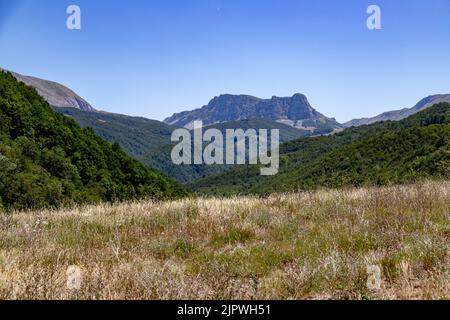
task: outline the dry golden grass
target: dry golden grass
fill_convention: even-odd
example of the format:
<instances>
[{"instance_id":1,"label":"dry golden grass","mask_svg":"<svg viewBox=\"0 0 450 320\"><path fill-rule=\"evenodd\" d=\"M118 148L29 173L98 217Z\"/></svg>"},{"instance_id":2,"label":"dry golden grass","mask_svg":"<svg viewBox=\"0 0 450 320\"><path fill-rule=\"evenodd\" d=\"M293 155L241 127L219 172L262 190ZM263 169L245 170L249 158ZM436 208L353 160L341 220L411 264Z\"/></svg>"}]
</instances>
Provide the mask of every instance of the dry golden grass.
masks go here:
<instances>
[{"instance_id":1,"label":"dry golden grass","mask_svg":"<svg viewBox=\"0 0 450 320\"><path fill-rule=\"evenodd\" d=\"M160 203L150 202L92 206L56 211L0 213L0 299L330 299L443 299L450 298L450 182L428 182L420 184L387 188L357 189L274 195L266 199L243 197L231 199L189 199L181 201ZM382 281L380 290L368 290L367 285L367 268L370 264L382 268ZM79 290L67 288L67 270L72 264L81 268L81 286Z\"/></svg>"}]
</instances>

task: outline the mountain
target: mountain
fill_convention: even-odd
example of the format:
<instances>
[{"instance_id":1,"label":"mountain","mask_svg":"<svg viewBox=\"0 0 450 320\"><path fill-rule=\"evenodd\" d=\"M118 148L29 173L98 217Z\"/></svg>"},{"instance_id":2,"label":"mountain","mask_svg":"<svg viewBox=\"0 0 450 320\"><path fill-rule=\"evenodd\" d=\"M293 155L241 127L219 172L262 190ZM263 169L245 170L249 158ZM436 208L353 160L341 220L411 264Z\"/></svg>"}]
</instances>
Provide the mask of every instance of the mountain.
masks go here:
<instances>
[{"instance_id":1,"label":"mountain","mask_svg":"<svg viewBox=\"0 0 450 320\"><path fill-rule=\"evenodd\" d=\"M371 185L386 185L416 181L422 179L450 179L450 104L440 103L397 122L384 122L350 128L336 135L300 139L283 144L280 149L280 174L270 177L260 176L259 166L238 166L226 172L205 178L187 186L201 194L227 195L244 194L264 194L274 192L285 192L314 189L320 187L337 187Z\"/></svg>"},{"instance_id":2,"label":"mountain","mask_svg":"<svg viewBox=\"0 0 450 320\"><path fill-rule=\"evenodd\" d=\"M80 126L92 128L94 132L106 140L111 143L117 143L130 155L138 159L141 159L149 154L152 154L164 146L170 144L171 133L177 128L156 120L152 120L141 117L134 117L125 115L102 112L88 112L73 108L54 108L55 111L63 114L75 120ZM155 163L150 161L145 164L154 167Z\"/></svg>"},{"instance_id":3,"label":"mountain","mask_svg":"<svg viewBox=\"0 0 450 320\"><path fill-rule=\"evenodd\" d=\"M43 97L51 106L58 107L69 107L79 109L85 111L94 112L95 110L89 103L74 92L66 87L58 83L41 79L36 77L26 76L16 73L8 71L18 80L34 88L38 91L39 95ZM0 69L0 71L4 69Z\"/></svg>"},{"instance_id":4,"label":"mountain","mask_svg":"<svg viewBox=\"0 0 450 320\"><path fill-rule=\"evenodd\" d=\"M168 176L182 183L187 183L203 177L221 172L230 168L229 166L215 166L195 165L178 166L173 164L170 157L173 145L170 140L172 132L178 127L158 121L139 117L135 117L98 111L91 107L89 103L84 100L71 90L56 83L33 77L24 76L11 72L18 80L35 88L42 97L52 106L55 111L75 120L81 127L90 128L97 134L108 142L119 144L127 154L135 158L143 163L164 173ZM248 129L280 129L280 142L284 142L313 134L308 130L297 129L285 124L264 119L251 119L218 124L210 126L221 130L237 128Z\"/></svg>"},{"instance_id":5,"label":"mountain","mask_svg":"<svg viewBox=\"0 0 450 320\"><path fill-rule=\"evenodd\" d=\"M301 137L306 137L311 136L311 131L304 129L298 129L286 124L279 122L269 120L265 119L248 119L244 120L232 121L205 126L204 130L207 130L211 128L218 129L225 135L227 129L241 129L245 130L252 129L258 130L263 129L272 130L276 129L279 130L280 136L280 143L286 142L297 139Z\"/></svg>"},{"instance_id":6,"label":"mountain","mask_svg":"<svg viewBox=\"0 0 450 320\"><path fill-rule=\"evenodd\" d=\"M11 209L22 209L42 207L55 207L72 204L147 198L159 199L180 197L187 194L178 184L154 170L146 167L127 155L118 144L110 144L98 136L90 129L83 129L73 120L52 110L50 106L34 89L17 80L13 75L0 71L0 207Z\"/></svg>"},{"instance_id":7,"label":"mountain","mask_svg":"<svg viewBox=\"0 0 450 320\"><path fill-rule=\"evenodd\" d=\"M183 184L194 183L199 179L214 175L232 169L235 165L176 165L171 162L171 150L175 144L171 143L161 148L155 152L151 152L146 156L140 159L144 163L153 163L154 167L164 173ZM254 129L258 131L260 129L278 129L280 134L280 141L281 143L302 137L309 136L309 132L296 129L287 125L263 119L254 119L248 120L235 121L207 126L202 130L215 129L219 129L224 135L227 129L244 129L242 130Z\"/></svg>"},{"instance_id":8,"label":"mountain","mask_svg":"<svg viewBox=\"0 0 450 320\"><path fill-rule=\"evenodd\" d=\"M310 104L305 96L301 94L296 94L291 97L273 97L270 99L261 99L256 97L245 95L223 95L216 97L209 102L209 104L199 109L178 113L164 120L165 123L181 127L192 128L193 122L199 120L205 125L250 119L264 119L283 123L302 130L307 130L314 134L322 134L331 132L341 127L335 119L328 118L314 109Z\"/></svg>"},{"instance_id":9,"label":"mountain","mask_svg":"<svg viewBox=\"0 0 450 320\"><path fill-rule=\"evenodd\" d=\"M279 129L282 143L300 138L339 132L342 127L333 119L328 118L313 109L304 95L297 94L289 98L274 97L267 100L245 95L223 95L215 98L203 108L174 115L163 122L141 118L95 111L85 100L81 105L71 103L68 107L55 106L54 110L73 119L83 127L92 128L94 132L109 142L119 144L127 154L183 184L187 184L194 189L201 190L203 185L208 185L209 177L214 178L233 173L243 169L224 165L174 165L170 159L171 149L175 145L169 141L173 130L181 126L190 128L194 120L202 120L206 128L216 128L224 132L227 129ZM305 145L308 152L297 157L296 161L305 163L329 151L333 148L341 147L345 144L356 141L356 137L360 138L360 134L348 129L346 134L338 134L334 137L314 137L310 139L301 139L300 145ZM377 118L356 120L345 126L357 126L365 122L402 119L428 108L436 102L450 101L450 95L437 95L425 98L412 108L386 113ZM55 105L55 97L67 96L78 97L75 101L81 99L73 91L53 82L14 74L15 77L36 87L39 93L45 97ZM246 178L242 178L242 185L250 190L250 185L245 183ZM358 132L373 132L365 127ZM282 148L288 148L294 144L287 143ZM194 183L200 179L199 185Z\"/></svg>"},{"instance_id":10,"label":"mountain","mask_svg":"<svg viewBox=\"0 0 450 320\"><path fill-rule=\"evenodd\" d=\"M181 183L188 183L204 177L230 169L230 166L215 165L211 166L201 165L174 165L171 160L171 151L174 145L171 141L172 132L177 128L161 122L138 117L132 117L123 115L100 112L87 112L72 108L55 108L54 110L75 120L83 127L88 127L93 129L95 133L111 143L118 143L127 153L145 164L162 172ZM234 129L241 128L245 130L250 129L280 129L280 142L285 142L310 135L310 131L296 129L290 126L277 122L261 119L253 119L217 124L205 127L204 130L215 128L223 132L227 129Z\"/></svg>"},{"instance_id":11,"label":"mountain","mask_svg":"<svg viewBox=\"0 0 450 320\"><path fill-rule=\"evenodd\" d=\"M383 121L396 121L401 120L405 118L423 110L430 107L435 104L445 102L450 103L450 94L440 95L435 95L429 96L423 99L414 106L415 107L398 110L386 112L372 118L367 118L355 119L343 124L345 128L370 124Z\"/></svg>"}]
</instances>

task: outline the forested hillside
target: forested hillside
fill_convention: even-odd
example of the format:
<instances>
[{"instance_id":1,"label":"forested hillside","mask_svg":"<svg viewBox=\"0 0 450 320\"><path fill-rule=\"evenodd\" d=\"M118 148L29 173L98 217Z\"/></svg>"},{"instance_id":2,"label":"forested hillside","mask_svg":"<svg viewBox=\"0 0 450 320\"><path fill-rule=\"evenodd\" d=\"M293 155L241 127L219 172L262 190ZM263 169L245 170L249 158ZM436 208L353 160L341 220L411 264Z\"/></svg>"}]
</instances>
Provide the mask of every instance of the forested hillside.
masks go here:
<instances>
[{"instance_id":1,"label":"forested hillside","mask_svg":"<svg viewBox=\"0 0 450 320\"><path fill-rule=\"evenodd\" d=\"M72 108L54 108L54 110L74 119L83 127L88 127L93 129L95 133L111 143L118 143L129 154L145 164L162 172L181 183L189 183L213 174L221 173L232 167L223 165L176 165L171 162L171 151L174 144L170 142L172 133L176 128L159 121L102 112L88 112ZM311 131L297 129L285 124L263 119L234 121L207 126L204 130L215 128L225 133L226 129L269 129L280 129L280 143L311 135Z\"/></svg>"},{"instance_id":2,"label":"forested hillside","mask_svg":"<svg viewBox=\"0 0 450 320\"><path fill-rule=\"evenodd\" d=\"M302 190L320 187L336 187L370 185L388 185L414 181L426 178L439 178L448 179L450 175L450 104L441 103L398 122L384 122L371 125L348 129L337 135L302 139L286 143L281 148L281 158L280 173L272 177L261 177L257 166L242 166L222 174L206 178L189 186L200 193L226 195L232 194L263 193Z\"/></svg>"},{"instance_id":3,"label":"forested hillside","mask_svg":"<svg viewBox=\"0 0 450 320\"><path fill-rule=\"evenodd\" d=\"M155 171L144 166L127 155L118 144L110 144L98 136L90 129L82 129L75 121L53 111L47 102L32 88L18 81L10 73L0 72L0 206L4 208L20 208L53 207L75 203L137 199L146 197L159 198L172 198L184 195L185 191L174 182Z\"/></svg>"},{"instance_id":4,"label":"forested hillside","mask_svg":"<svg viewBox=\"0 0 450 320\"><path fill-rule=\"evenodd\" d=\"M131 156L142 161L146 155L155 153L160 148L169 144L172 133L176 128L159 121L144 118L104 112L89 112L73 108L66 108L54 107L55 111L74 119L81 127L92 128L94 132L106 140L111 143L117 143ZM155 162L148 158L147 165L154 167Z\"/></svg>"}]
</instances>

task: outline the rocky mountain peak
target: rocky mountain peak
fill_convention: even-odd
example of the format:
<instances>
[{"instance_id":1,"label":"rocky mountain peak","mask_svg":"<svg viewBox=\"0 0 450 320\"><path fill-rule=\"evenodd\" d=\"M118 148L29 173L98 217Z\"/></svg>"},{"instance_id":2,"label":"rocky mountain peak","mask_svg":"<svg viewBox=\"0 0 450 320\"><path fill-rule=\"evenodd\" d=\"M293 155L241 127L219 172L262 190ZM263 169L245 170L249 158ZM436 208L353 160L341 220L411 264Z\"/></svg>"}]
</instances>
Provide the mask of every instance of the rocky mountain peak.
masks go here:
<instances>
[{"instance_id":1,"label":"rocky mountain peak","mask_svg":"<svg viewBox=\"0 0 450 320\"><path fill-rule=\"evenodd\" d=\"M89 103L74 92L70 89L56 82L45 80L38 78L29 76L25 76L17 73L8 71L13 75L16 79L36 89L39 95L43 97L51 106L65 108L69 107L79 109L79 110L92 112L96 111ZM0 71L7 71L7 70L2 69L0 67Z\"/></svg>"},{"instance_id":2,"label":"rocky mountain peak","mask_svg":"<svg viewBox=\"0 0 450 320\"><path fill-rule=\"evenodd\" d=\"M201 120L205 125L251 119L263 119L280 122L303 129L306 128L313 130L319 126L325 126L331 129L340 127L339 125L333 118L328 118L313 108L305 95L298 93L290 97L280 97L274 96L269 99L263 99L248 95L236 95L226 94L215 97L207 105L202 108L175 114L165 120L166 123L182 127L190 127L194 121Z\"/></svg>"}]
</instances>

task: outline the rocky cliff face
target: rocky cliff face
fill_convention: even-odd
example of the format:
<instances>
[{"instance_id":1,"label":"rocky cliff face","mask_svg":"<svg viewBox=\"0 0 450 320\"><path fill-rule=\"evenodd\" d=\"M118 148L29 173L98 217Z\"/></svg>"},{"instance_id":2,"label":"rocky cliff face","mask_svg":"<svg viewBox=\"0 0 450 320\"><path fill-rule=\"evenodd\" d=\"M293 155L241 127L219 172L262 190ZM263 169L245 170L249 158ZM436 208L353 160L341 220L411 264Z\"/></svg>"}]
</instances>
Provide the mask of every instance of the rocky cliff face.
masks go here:
<instances>
[{"instance_id":1,"label":"rocky cliff face","mask_svg":"<svg viewBox=\"0 0 450 320\"><path fill-rule=\"evenodd\" d=\"M41 79L35 77L27 76L22 75L17 73L11 72L12 75L18 80L23 82L28 85L34 87L38 91L39 95L43 97L51 106L56 107L69 107L91 112L96 111L88 102L79 96L74 92L66 87L58 83Z\"/></svg>"},{"instance_id":2,"label":"rocky cliff face","mask_svg":"<svg viewBox=\"0 0 450 320\"><path fill-rule=\"evenodd\" d=\"M302 129L307 129L313 131L319 128L332 131L340 126L335 119L329 118L320 113L312 107L305 96L301 94L296 94L291 97L273 97L270 99L262 99L246 95L221 95L211 100L209 104L199 109L178 113L164 120L168 124L177 126L190 128L194 121L201 120L204 125L208 125L225 122L252 119L264 119L281 122Z\"/></svg>"}]
</instances>

